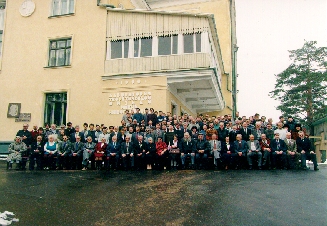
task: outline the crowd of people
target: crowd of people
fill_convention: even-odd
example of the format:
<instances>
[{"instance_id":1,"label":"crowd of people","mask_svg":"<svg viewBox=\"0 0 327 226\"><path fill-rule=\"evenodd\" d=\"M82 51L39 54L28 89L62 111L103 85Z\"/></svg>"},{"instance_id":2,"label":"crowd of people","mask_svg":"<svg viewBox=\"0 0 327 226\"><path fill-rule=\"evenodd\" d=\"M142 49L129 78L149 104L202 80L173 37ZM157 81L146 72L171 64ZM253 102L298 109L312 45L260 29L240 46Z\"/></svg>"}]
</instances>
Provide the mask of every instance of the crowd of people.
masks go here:
<instances>
[{"instance_id":1,"label":"crowd of people","mask_svg":"<svg viewBox=\"0 0 327 226\"><path fill-rule=\"evenodd\" d=\"M169 112L165 113L161 111L157 112L152 108L146 109L144 114L140 113L140 109L136 108L135 110L126 110L119 126L106 126L102 124L84 123L82 128L69 122L59 128L54 124L50 125L46 124L45 128L34 125L32 131L28 130L29 124L24 124L22 129L17 132L14 142L9 145L9 154L7 160L7 168L11 170L16 162L16 169L26 169L27 161L29 170L44 170L77 169L86 170L90 169L107 170L143 170L150 169L154 170L173 169L217 169L221 170L236 169L295 169L307 169L306 160L311 160L314 166L314 170L318 170L316 156L311 147L310 140L300 124L296 123L290 115L286 120L282 115L275 125L272 120L258 114L250 117L236 115L234 120L230 114L222 116L199 115L194 117L185 113L181 116L173 115Z\"/></svg>"}]
</instances>

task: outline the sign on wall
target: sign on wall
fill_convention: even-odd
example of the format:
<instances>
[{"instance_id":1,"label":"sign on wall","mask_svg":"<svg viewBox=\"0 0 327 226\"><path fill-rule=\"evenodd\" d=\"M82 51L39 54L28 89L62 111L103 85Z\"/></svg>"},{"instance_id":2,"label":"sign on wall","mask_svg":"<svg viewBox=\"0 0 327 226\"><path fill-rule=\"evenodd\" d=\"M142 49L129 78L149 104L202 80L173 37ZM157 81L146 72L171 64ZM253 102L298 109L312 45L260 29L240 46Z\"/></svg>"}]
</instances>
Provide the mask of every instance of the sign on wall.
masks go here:
<instances>
[{"instance_id":1,"label":"sign on wall","mask_svg":"<svg viewBox=\"0 0 327 226\"><path fill-rule=\"evenodd\" d=\"M110 110L109 109L109 114L123 114L126 109L130 110L132 109L139 108L144 111L141 106L145 104L149 106L152 102L152 96L151 92L129 92L113 93L109 94L109 105L110 107L114 107L114 109Z\"/></svg>"},{"instance_id":2,"label":"sign on wall","mask_svg":"<svg viewBox=\"0 0 327 226\"><path fill-rule=\"evenodd\" d=\"M18 118L15 119L15 122L30 122L31 120L31 113L20 113Z\"/></svg>"}]
</instances>

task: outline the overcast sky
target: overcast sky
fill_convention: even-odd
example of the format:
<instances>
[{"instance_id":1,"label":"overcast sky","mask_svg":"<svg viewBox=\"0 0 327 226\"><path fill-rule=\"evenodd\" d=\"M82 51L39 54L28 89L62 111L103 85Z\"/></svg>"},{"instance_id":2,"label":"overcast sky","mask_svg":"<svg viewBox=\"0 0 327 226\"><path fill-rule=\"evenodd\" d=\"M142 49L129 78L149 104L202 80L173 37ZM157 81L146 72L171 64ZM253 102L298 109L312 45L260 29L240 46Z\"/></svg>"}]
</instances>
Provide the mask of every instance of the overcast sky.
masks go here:
<instances>
[{"instance_id":1,"label":"overcast sky","mask_svg":"<svg viewBox=\"0 0 327 226\"><path fill-rule=\"evenodd\" d=\"M238 53L237 73L239 74L238 81L238 110L240 114L248 116L258 113L272 118L275 123L281 114L276 108L279 103L268 96L268 93L274 89L276 79L274 75L280 73L290 65L289 55L288 50L293 50L301 48L304 44L304 40L311 41L317 41L319 46L327 46L327 0L236 0L236 18L237 40L239 48Z\"/></svg>"}]
</instances>

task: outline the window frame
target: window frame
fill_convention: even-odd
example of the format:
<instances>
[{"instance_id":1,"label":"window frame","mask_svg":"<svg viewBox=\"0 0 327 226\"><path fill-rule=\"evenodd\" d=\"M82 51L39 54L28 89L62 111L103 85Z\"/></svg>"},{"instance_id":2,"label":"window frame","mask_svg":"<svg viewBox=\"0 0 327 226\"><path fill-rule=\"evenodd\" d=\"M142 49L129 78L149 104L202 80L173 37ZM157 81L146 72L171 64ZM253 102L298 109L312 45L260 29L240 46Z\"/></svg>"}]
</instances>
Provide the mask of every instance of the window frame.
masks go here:
<instances>
[{"instance_id":1,"label":"window frame","mask_svg":"<svg viewBox=\"0 0 327 226\"><path fill-rule=\"evenodd\" d=\"M119 40L114 40L110 41L110 51L109 59L124 59L129 58L130 54L130 39L121 39ZM112 58L112 54L113 48L112 50L112 46L111 44L114 42L120 42L121 44L121 57ZM125 57L125 49L126 45L125 45L127 42L127 54Z\"/></svg>"},{"instance_id":2,"label":"window frame","mask_svg":"<svg viewBox=\"0 0 327 226\"><path fill-rule=\"evenodd\" d=\"M158 56L162 56L177 55L178 53L179 42L178 38L178 34L174 34L172 35L165 35L157 36L158 38ZM170 54L160 54L159 52L160 38L163 37L169 37L170 39ZM177 43L176 49L174 49L174 44ZM174 37L176 37L176 42L174 42ZM175 52L177 53L174 53Z\"/></svg>"},{"instance_id":3,"label":"window frame","mask_svg":"<svg viewBox=\"0 0 327 226\"><path fill-rule=\"evenodd\" d=\"M154 41L154 37L152 36L150 36L148 37L134 38L133 41L133 58L152 57L154 57L153 46ZM141 56L142 48L142 40L145 39L151 39L151 55L145 56ZM138 43L137 49L137 53L135 56L135 43Z\"/></svg>"},{"instance_id":4,"label":"window frame","mask_svg":"<svg viewBox=\"0 0 327 226\"><path fill-rule=\"evenodd\" d=\"M62 13L62 4L63 0L57 0L59 1L59 5L57 10L60 10L60 12L59 14L55 14L54 11L54 5L56 0L51 0L50 7L50 14L49 18L65 16L70 16L75 15L76 0L67 0L67 3L68 13ZM70 3L73 2L73 6L72 9L71 8ZM70 11L71 9L72 11Z\"/></svg>"},{"instance_id":5,"label":"window frame","mask_svg":"<svg viewBox=\"0 0 327 226\"><path fill-rule=\"evenodd\" d=\"M183 54L188 54L199 53L203 52L202 44L203 42L202 32L194 32L196 33L186 34L182 34L183 38L183 43L182 47L183 51ZM185 52L185 35L192 35L193 41L193 51L191 52ZM200 46L197 45L197 38L198 34L200 38ZM198 51L198 48L200 48L200 51Z\"/></svg>"},{"instance_id":6,"label":"window frame","mask_svg":"<svg viewBox=\"0 0 327 226\"><path fill-rule=\"evenodd\" d=\"M48 50L46 68L54 68L67 67L71 67L72 63L72 54L73 38L72 36L68 36L66 37L50 38L49 37L47 46ZM57 62L58 61L57 56L57 51L64 50L65 50L65 57L64 61L65 61L64 65L57 65L57 63L54 64L56 65L51 65L51 56L53 49L55 52L55 57L56 55L55 62ZM57 46L58 44L58 42L63 42L61 41L66 41L65 48L59 47L52 49L51 46L53 42L57 42ZM70 53L69 58L67 58L67 52L68 49L70 49ZM67 41L70 40L70 45L71 46L67 47ZM68 64L66 63L67 61L67 59L69 60Z\"/></svg>"},{"instance_id":7,"label":"window frame","mask_svg":"<svg viewBox=\"0 0 327 226\"><path fill-rule=\"evenodd\" d=\"M51 124L55 124L58 126L60 126L62 124L66 124L67 120L68 112L68 92L65 90L61 90L63 91L53 91L45 92L44 95L44 101L43 116L43 120L44 126L46 123ZM60 117L59 122L56 122L55 119L55 111L52 111L55 109L56 103L59 104L61 103L61 108L59 111ZM62 96L60 101L56 100L48 101L47 95L55 95L57 94L64 95ZM46 115L50 113L47 112L51 110L51 115ZM47 121L48 119L49 118L50 118L49 121ZM51 105L51 107L48 106ZM65 109L62 108L66 107L65 108ZM65 99L64 97L65 95Z\"/></svg>"}]
</instances>

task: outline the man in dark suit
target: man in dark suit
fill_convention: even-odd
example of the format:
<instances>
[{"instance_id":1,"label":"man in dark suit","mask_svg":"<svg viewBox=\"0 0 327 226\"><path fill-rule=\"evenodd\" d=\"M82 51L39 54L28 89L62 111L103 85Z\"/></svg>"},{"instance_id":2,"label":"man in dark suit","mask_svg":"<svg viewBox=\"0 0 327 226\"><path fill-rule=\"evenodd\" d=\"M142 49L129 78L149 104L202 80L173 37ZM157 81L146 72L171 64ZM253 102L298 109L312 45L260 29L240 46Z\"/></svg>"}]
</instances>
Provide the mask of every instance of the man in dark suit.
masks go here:
<instances>
[{"instance_id":1,"label":"man in dark suit","mask_svg":"<svg viewBox=\"0 0 327 226\"><path fill-rule=\"evenodd\" d=\"M81 130L80 129L78 125L75 126L75 131L72 133L71 133L69 138L72 143L73 143L77 142L76 138L79 137L80 137L80 141L78 141L84 143L85 141L84 137L84 133L79 131Z\"/></svg>"},{"instance_id":2,"label":"man in dark suit","mask_svg":"<svg viewBox=\"0 0 327 226\"><path fill-rule=\"evenodd\" d=\"M229 135L229 131L225 128L225 126L224 122L220 122L219 124L219 128L217 129L218 135L218 140L222 142L224 142L226 137Z\"/></svg>"},{"instance_id":3,"label":"man in dark suit","mask_svg":"<svg viewBox=\"0 0 327 226\"><path fill-rule=\"evenodd\" d=\"M191 138L188 132L187 131L184 135L184 137L182 140L181 151L181 155L182 169L185 169L185 161L186 157L190 157L191 159L192 168L195 169L195 151L196 153L195 141L192 139Z\"/></svg>"},{"instance_id":4,"label":"man in dark suit","mask_svg":"<svg viewBox=\"0 0 327 226\"><path fill-rule=\"evenodd\" d=\"M272 140L270 144L272 155L272 168L275 169L276 169L276 165L278 161L281 165L282 170L283 169L287 169L286 164L286 157L287 147L285 142L279 138L279 134L278 131L275 131L275 139Z\"/></svg>"},{"instance_id":5,"label":"man in dark suit","mask_svg":"<svg viewBox=\"0 0 327 226\"><path fill-rule=\"evenodd\" d=\"M110 170L110 166L112 165L112 167L115 171L119 165L120 153L120 144L117 139L117 136L114 135L111 140L111 141L108 145L106 151L106 155L108 159L106 161L106 169L109 170Z\"/></svg>"},{"instance_id":6,"label":"man in dark suit","mask_svg":"<svg viewBox=\"0 0 327 226\"><path fill-rule=\"evenodd\" d=\"M222 160L226 170L234 166L234 161L237 155L234 148L233 143L230 142L230 138L226 136L225 141L226 142L222 142L221 146L221 150Z\"/></svg>"},{"instance_id":7,"label":"man in dark suit","mask_svg":"<svg viewBox=\"0 0 327 226\"><path fill-rule=\"evenodd\" d=\"M67 136L65 134L63 137L63 141L58 144L58 149L57 164L56 162L57 168L55 169L62 169L60 168L67 169L69 166L69 155L73 154L72 153L72 145L70 141L69 141Z\"/></svg>"},{"instance_id":8,"label":"man in dark suit","mask_svg":"<svg viewBox=\"0 0 327 226\"><path fill-rule=\"evenodd\" d=\"M81 169L82 167L82 161L84 148L84 144L85 143L81 142L81 137L77 136L76 138L76 142L72 144L72 155L70 156L70 160L72 169Z\"/></svg>"},{"instance_id":9,"label":"man in dark suit","mask_svg":"<svg viewBox=\"0 0 327 226\"><path fill-rule=\"evenodd\" d=\"M235 140L236 142L236 137L239 132L237 129L237 127L238 126L234 125L233 124L232 129L229 133L229 141L232 145L234 142Z\"/></svg>"},{"instance_id":10,"label":"man in dark suit","mask_svg":"<svg viewBox=\"0 0 327 226\"><path fill-rule=\"evenodd\" d=\"M124 170L127 170L129 167L134 168L134 153L133 144L134 143L130 142L131 138L131 136L126 136L125 141L126 142L122 142L121 145L120 151L121 151L122 162L123 164Z\"/></svg>"},{"instance_id":11,"label":"man in dark suit","mask_svg":"<svg viewBox=\"0 0 327 226\"><path fill-rule=\"evenodd\" d=\"M141 170L145 170L146 168L146 162L145 155L146 143L145 143L142 135L138 135L137 141L132 143L134 144L134 154L135 158L134 160L136 168L136 169Z\"/></svg>"},{"instance_id":12,"label":"man in dark suit","mask_svg":"<svg viewBox=\"0 0 327 226\"><path fill-rule=\"evenodd\" d=\"M249 141L249 135L253 133L252 132L251 129L247 128L248 126L247 122L243 122L242 127L239 132L242 136L242 139L245 141Z\"/></svg>"},{"instance_id":13,"label":"man in dark suit","mask_svg":"<svg viewBox=\"0 0 327 226\"><path fill-rule=\"evenodd\" d=\"M262 166L266 169L271 169L271 154L270 141L271 140L267 139L266 134L262 134L261 137L260 143L262 154L263 152L263 161Z\"/></svg>"},{"instance_id":14,"label":"man in dark suit","mask_svg":"<svg viewBox=\"0 0 327 226\"><path fill-rule=\"evenodd\" d=\"M309 139L304 136L304 132L303 131L299 131L299 136L296 141L298 154L299 153L301 153L301 160L302 168L306 170L307 169L306 164L306 160L310 160L313 162L315 171L319 170L318 167L316 156L316 154L315 152L310 150L311 148L311 143Z\"/></svg>"},{"instance_id":15,"label":"man in dark suit","mask_svg":"<svg viewBox=\"0 0 327 226\"><path fill-rule=\"evenodd\" d=\"M208 155L210 154L211 148L209 142L204 140L204 135L203 133L199 133L197 142L195 144L197 150L196 153L196 161L198 168L198 169L207 168L208 166Z\"/></svg>"},{"instance_id":16,"label":"man in dark suit","mask_svg":"<svg viewBox=\"0 0 327 226\"><path fill-rule=\"evenodd\" d=\"M248 148L247 142L243 140L242 139L242 135L240 134L239 133L236 137L236 141L234 143L235 152L237 153L236 158L236 164L238 165L235 167L239 169L244 168L246 161L246 155Z\"/></svg>"}]
</instances>

